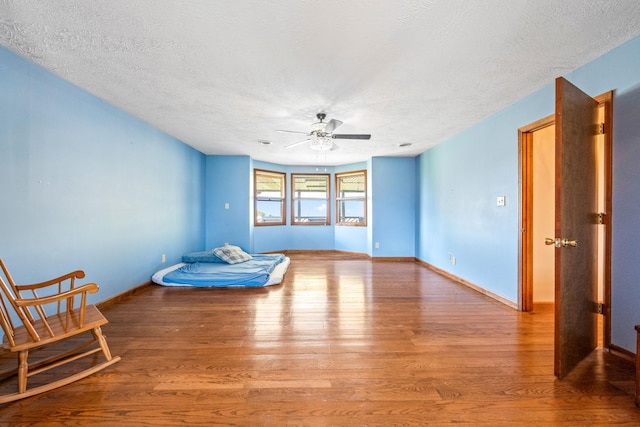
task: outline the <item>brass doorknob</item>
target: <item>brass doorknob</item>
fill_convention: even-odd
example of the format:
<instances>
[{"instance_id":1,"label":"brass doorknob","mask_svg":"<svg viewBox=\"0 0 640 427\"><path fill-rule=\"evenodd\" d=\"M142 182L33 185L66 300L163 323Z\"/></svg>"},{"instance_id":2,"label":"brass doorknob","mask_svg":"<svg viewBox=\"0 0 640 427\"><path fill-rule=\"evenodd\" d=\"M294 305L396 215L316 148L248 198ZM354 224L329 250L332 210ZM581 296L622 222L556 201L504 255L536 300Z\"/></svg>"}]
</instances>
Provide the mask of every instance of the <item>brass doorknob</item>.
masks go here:
<instances>
[{"instance_id":1,"label":"brass doorknob","mask_svg":"<svg viewBox=\"0 0 640 427\"><path fill-rule=\"evenodd\" d=\"M545 245L553 245L558 248L563 247L576 247L578 242L574 240L570 240L566 238L560 239L562 238L545 238Z\"/></svg>"},{"instance_id":2,"label":"brass doorknob","mask_svg":"<svg viewBox=\"0 0 640 427\"><path fill-rule=\"evenodd\" d=\"M572 247L576 247L577 245L577 241L564 238L561 241L562 246L565 247L569 246Z\"/></svg>"}]
</instances>

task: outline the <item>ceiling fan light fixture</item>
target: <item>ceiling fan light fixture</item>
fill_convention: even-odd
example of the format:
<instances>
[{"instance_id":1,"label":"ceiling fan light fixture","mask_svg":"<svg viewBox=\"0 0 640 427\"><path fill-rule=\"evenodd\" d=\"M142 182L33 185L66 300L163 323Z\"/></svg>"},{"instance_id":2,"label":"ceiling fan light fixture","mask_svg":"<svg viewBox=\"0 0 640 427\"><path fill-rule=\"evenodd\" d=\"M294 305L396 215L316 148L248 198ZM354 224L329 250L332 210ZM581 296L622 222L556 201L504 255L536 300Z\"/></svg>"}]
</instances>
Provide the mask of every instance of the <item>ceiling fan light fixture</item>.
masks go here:
<instances>
[{"instance_id":1,"label":"ceiling fan light fixture","mask_svg":"<svg viewBox=\"0 0 640 427\"><path fill-rule=\"evenodd\" d=\"M317 151L330 151L333 145L333 142L330 137L326 136L319 136L315 135L310 141L310 149Z\"/></svg>"},{"instance_id":2,"label":"ceiling fan light fixture","mask_svg":"<svg viewBox=\"0 0 640 427\"><path fill-rule=\"evenodd\" d=\"M327 124L323 122L318 122L311 125L311 133L321 132L325 132L326 126Z\"/></svg>"},{"instance_id":3,"label":"ceiling fan light fixture","mask_svg":"<svg viewBox=\"0 0 640 427\"><path fill-rule=\"evenodd\" d=\"M309 133L299 131L283 130L277 130L277 132L282 132L302 134L306 135L308 138L302 141L296 142L285 146L285 148L292 148L308 142L311 150L324 152L329 151L334 151L340 147L332 140L337 139L360 140L370 140L371 134L338 134L334 133L336 128L343 124L341 120L332 119L325 123L326 113L317 113L316 116L319 121L311 125L311 129Z\"/></svg>"}]
</instances>

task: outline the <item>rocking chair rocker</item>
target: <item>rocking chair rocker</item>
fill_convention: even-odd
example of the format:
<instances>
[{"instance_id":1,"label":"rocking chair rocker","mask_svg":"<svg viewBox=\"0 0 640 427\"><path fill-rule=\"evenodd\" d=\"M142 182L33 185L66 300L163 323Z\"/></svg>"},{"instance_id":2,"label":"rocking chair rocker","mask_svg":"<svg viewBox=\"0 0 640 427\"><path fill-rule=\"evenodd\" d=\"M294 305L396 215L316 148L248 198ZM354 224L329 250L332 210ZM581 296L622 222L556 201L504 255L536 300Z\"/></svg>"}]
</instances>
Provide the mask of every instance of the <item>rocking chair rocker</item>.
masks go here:
<instances>
[{"instance_id":1,"label":"rocking chair rocker","mask_svg":"<svg viewBox=\"0 0 640 427\"><path fill-rule=\"evenodd\" d=\"M0 395L0 404L32 396L66 385L95 373L119 361L121 357L112 357L105 338L101 331L101 326L108 324L107 320L94 305L86 305L86 298L88 293L98 292L98 284L91 283L76 287L75 280L85 277L84 272L79 270L41 283L26 285L16 285L1 258L0 265L8 284L0 277L0 322L5 334L1 347L18 354L18 367L6 372L0 373L3 382L17 373L18 379L17 392ZM27 378L96 353L102 353L106 361L48 383L28 388ZM29 351L40 349L87 332L92 333L92 339L70 350L64 348L60 353L28 365Z\"/></svg>"}]
</instances>

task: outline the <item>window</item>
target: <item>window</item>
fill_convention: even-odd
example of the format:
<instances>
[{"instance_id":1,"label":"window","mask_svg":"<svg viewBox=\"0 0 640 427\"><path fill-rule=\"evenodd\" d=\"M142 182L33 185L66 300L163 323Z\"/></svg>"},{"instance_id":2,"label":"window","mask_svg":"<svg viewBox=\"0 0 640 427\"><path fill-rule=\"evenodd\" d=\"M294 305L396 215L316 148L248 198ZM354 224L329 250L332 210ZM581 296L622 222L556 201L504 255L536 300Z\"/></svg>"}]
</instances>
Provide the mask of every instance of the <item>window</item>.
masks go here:
<instances>
[{"instance_id":1,"label":"window","mask_svg":"<svg viewBox=\"0 0 640 427\"><path fill-rule=\"evenodd\" d=\"M276 172L254 169L254 189L255 193L254 202L255 203L254 222L255 226L285 225L285 204L286 200L285 193L285 174Z\"/></svg>"},{"instance_id":2,"label":"window","mask_svg":"<svg viewBox=\"0 0 640 427\"><path fill-rule=\"evenodd\" d=\"M329 174L313 174L309 175L295 174L291 174L292 186L292 217L291 221L292 225L326 225L330 224L329 209Z\"/></svg>"},{"instance_id":3,"label":"window","mask_svg":"<svg viewBox=\"0 0 640 427\"><path fill-rule=\"evenodd\" d=\"M336 221L337 225L343 225L366 226L366 170L346 173L336 174Z\"/></svg>"}]
</instances>

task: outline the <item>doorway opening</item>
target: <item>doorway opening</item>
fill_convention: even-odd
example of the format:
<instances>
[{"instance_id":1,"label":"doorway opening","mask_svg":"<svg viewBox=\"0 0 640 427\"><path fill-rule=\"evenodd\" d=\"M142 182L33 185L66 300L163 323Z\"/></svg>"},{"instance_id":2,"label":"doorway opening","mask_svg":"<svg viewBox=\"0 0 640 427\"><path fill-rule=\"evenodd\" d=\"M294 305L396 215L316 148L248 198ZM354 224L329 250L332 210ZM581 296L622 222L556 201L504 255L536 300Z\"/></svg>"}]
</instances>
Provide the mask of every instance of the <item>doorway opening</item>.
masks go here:
<instances>
[{"instance_id":1,"label":"doorway opening","mask_svg":"<svg viewBox=\"0 0 640 427\"><path fill-rule=\"evenodd\" d=\"M521 311L553 310L554 300L554 259L555 255L554 246L545 245L545 239L559 237L554 235L555 189L555 116L551 115L519 129L521 196L521 231L519 297L518 306ZM598 209L596 219L599 223L598 228L598 247L597 266L598 288L597 305L598 315L598 347L608 349L611 343L611 220L612 114L612 92L608 92L594 98L599 104L598 112L597 163L597 189Z\"/></svg>"}]
</instances>

